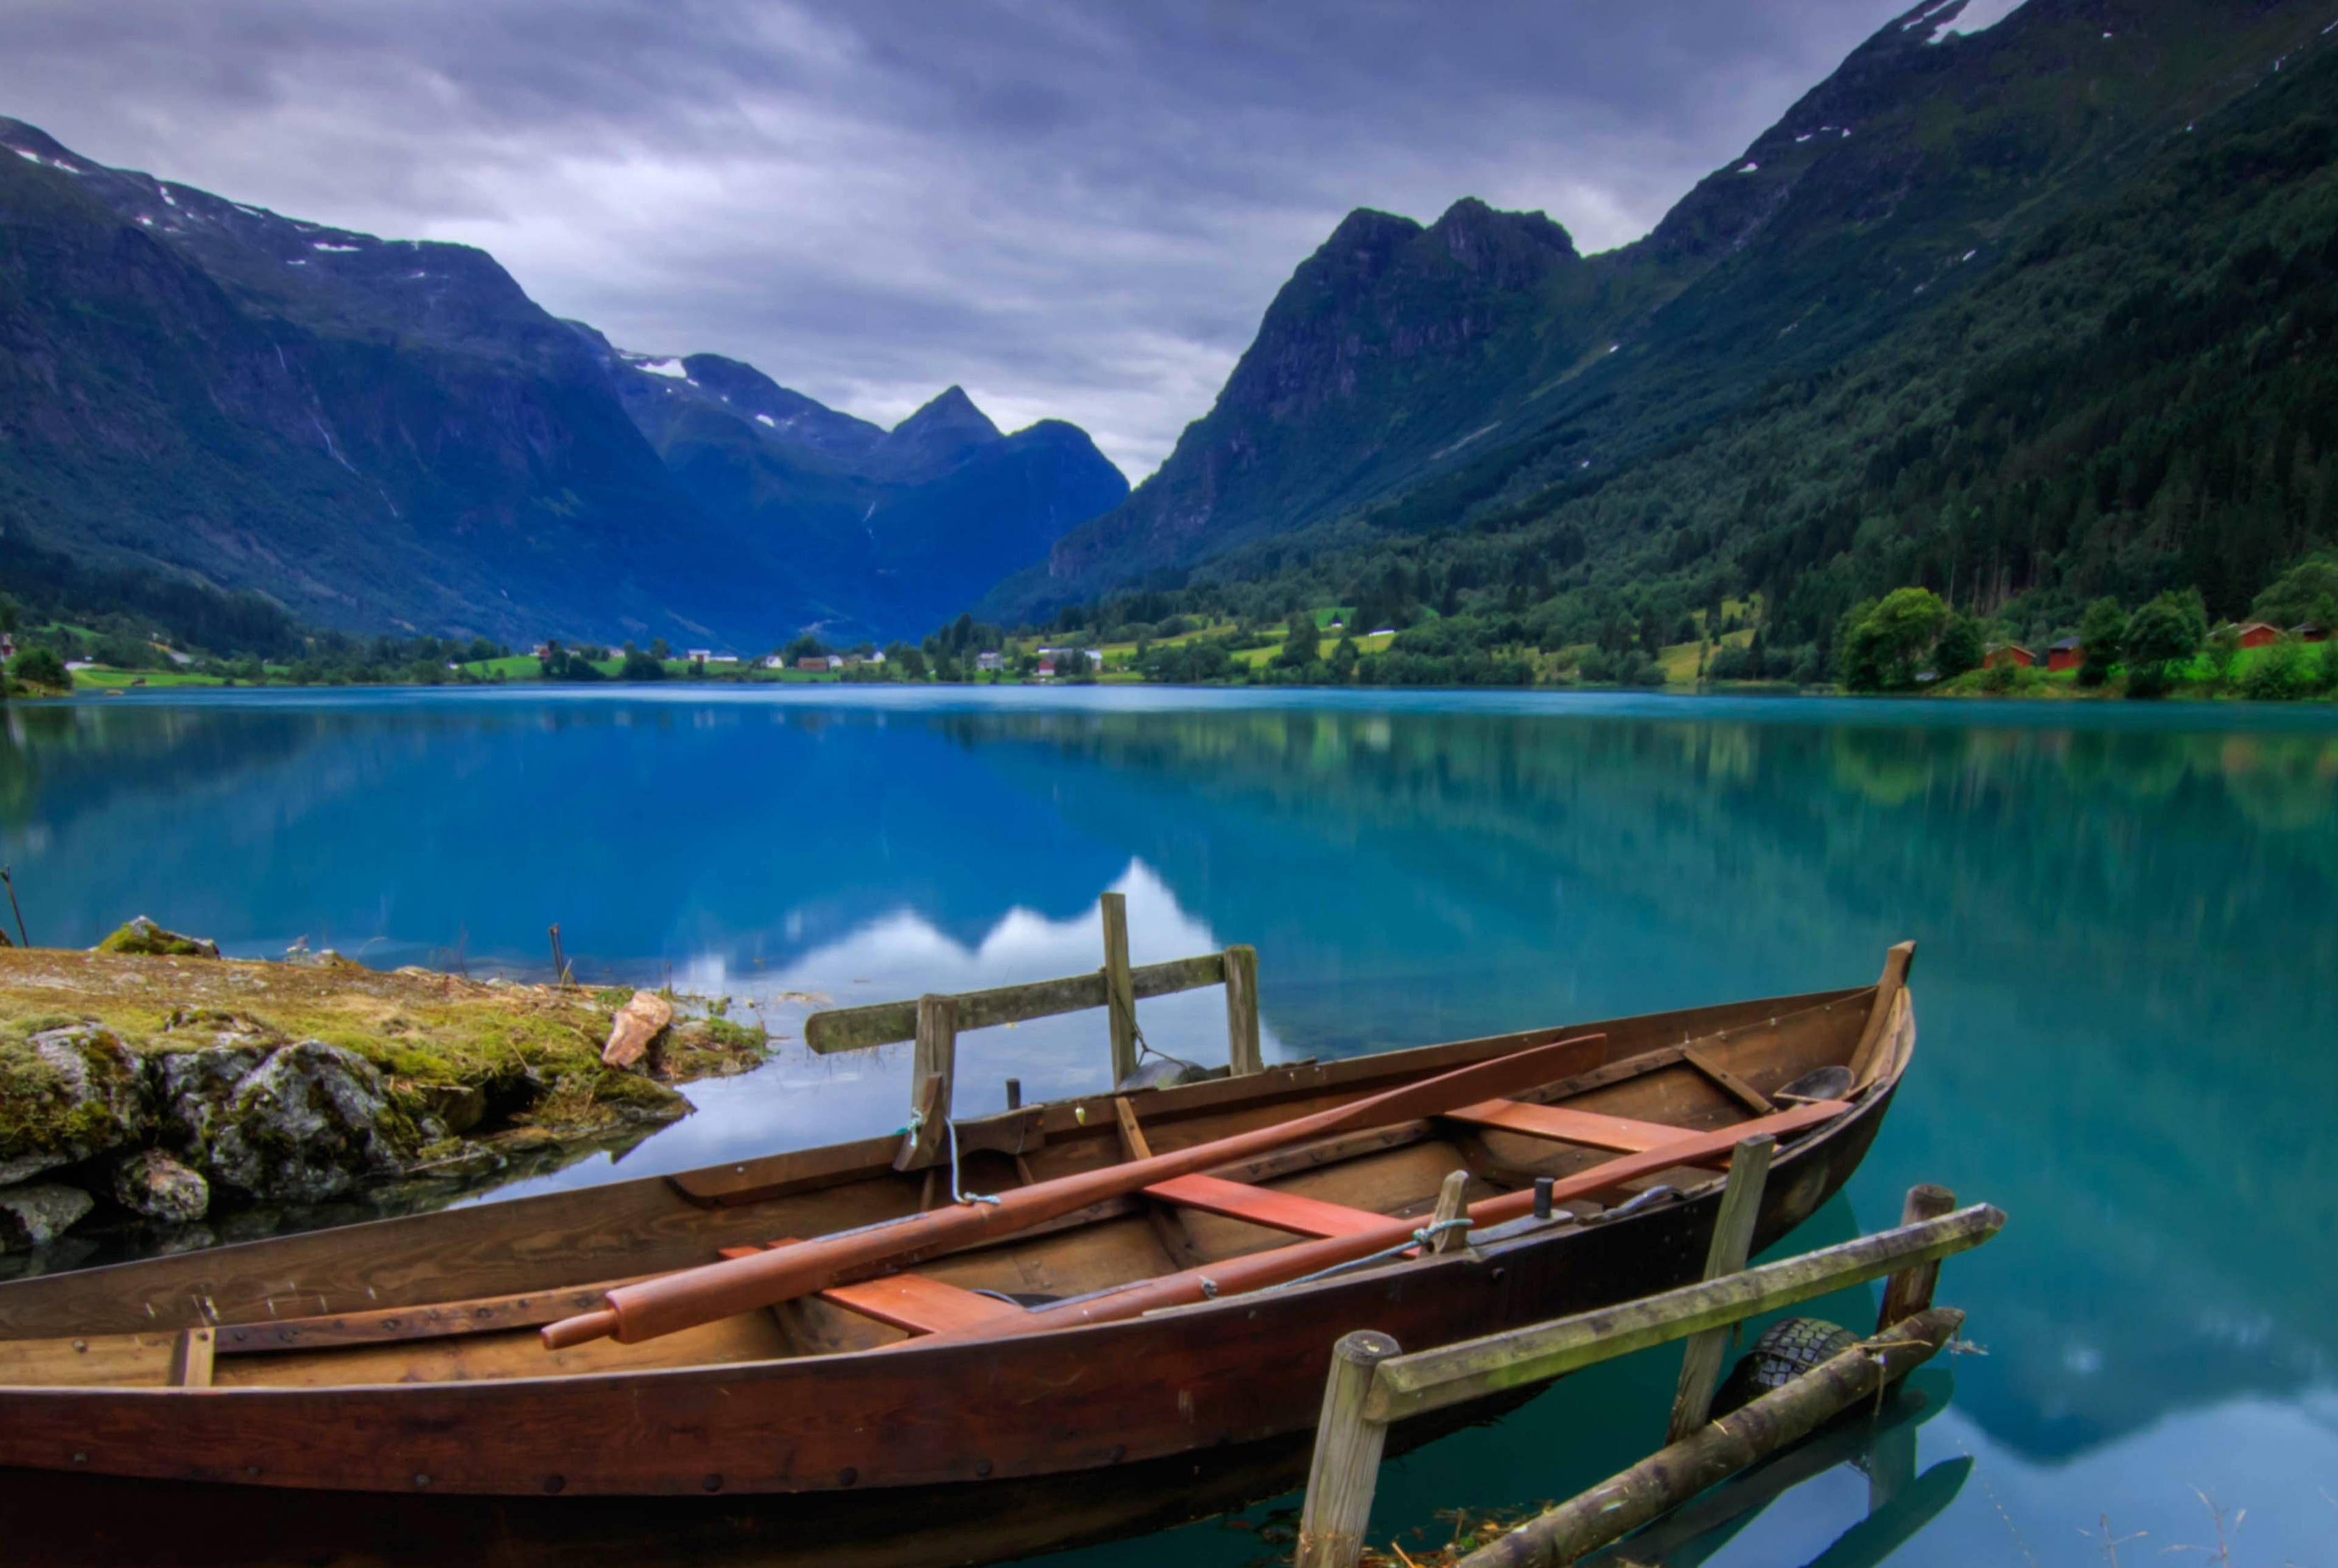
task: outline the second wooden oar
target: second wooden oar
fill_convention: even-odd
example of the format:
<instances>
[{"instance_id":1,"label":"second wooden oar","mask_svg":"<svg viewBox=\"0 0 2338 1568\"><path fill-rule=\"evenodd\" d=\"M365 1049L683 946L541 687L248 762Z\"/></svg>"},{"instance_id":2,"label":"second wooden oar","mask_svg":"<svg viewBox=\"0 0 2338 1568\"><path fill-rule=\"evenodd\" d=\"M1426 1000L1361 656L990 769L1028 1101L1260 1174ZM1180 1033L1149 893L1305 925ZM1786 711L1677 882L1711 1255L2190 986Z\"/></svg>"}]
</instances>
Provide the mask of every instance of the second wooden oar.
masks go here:
<instances>
[{"instance_id":1,"label":"second wooden oar","mask_svg":"<svg viewBox=\"0 0 2338 1568\"><path fill-rule=\"evenodd\" d=\"M821 1238L659 1277L607 1291L604 1308L555 1322L541 1331L546 1348L558 1349L605 1337L634 1344L824 1289L848 1270L907 1265L934 1252L993 1240L1107 1199L1306 1139L1433 1116L1483 1100L1508 1095L1603 1064L1606 1053L1604 1034L1557 1041L1473 1064L1293 1121L1098 1170L1077 1172L1008 1191L993 1201L956 1204L870 1229Z\"/></svg>"}]
</instances>

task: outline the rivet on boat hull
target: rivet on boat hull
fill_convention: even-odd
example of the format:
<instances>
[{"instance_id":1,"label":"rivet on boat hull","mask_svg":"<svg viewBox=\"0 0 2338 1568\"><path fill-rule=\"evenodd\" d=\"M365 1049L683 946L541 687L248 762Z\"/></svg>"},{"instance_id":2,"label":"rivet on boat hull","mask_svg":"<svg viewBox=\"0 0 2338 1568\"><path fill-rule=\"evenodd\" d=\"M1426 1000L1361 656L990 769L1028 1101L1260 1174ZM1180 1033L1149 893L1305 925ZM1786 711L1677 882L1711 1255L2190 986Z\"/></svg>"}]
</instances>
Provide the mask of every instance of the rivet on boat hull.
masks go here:
<instances>
[{"instance_id":1,"label":"rivet on boat hull","mask_svg":"<svg viewBox=\"0 0 2338 1568\"><path fill-rule=\"evenodd\" d=\"M719 1474L710 1473L704 1476L702 1485L708 1494L720 1491L723 1485L723 1476Z\"/></svg>"},{"instance_id":2,"label":"rivet on boat hull","mask_svg":"<svg viewBox=\"0 0 2338 1568\"><path fill-rule=\"evenodd\" d=\"M563 1491L565 1484L564 1475L553 1475L545 1477L543 1483L543 1490L548 1494L557 1494Z\"/></svg>"},{"instance_id":3,"label":"rivet on boat hull","mask_svg":"<svg viewBox=\"0 0 2338 1568\"><path fill-rule=\"evenodd\" d=\"M849 1487L854 1485L858 1479L857 1468L848 1466L840 1470L838 1476L838 1482L840 1486Z\"/></svg>"}]
</instances>

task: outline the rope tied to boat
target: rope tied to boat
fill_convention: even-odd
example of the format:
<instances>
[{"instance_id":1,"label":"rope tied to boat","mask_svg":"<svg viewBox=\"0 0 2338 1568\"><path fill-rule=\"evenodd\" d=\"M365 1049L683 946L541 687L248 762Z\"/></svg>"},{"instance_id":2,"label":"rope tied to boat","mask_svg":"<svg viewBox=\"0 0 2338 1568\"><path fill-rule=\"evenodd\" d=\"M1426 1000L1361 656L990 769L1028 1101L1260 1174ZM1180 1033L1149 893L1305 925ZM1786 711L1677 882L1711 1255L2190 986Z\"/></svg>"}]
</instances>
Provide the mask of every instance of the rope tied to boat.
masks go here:
<instances>
[{"instance_id":1,"label":"rope tied to boat","mask_svg":"<svg viewBox=\"0 0 2338 1568\"><path fill-rule=\"evenodd\" d=\"M998 1196L967 1192L962 1189L959 1150L955 1119L944 1118L942 1122L948 1138L950 1170L950 1189L953 1200L960 1204L982 1204L997 1206L1002 1202ZM913 1107L905 1125L897 1131L897 1135L914 1140L925 1125L923 1112Z\"/></svg>"},{"instance_id":2,"label":"rope tied to boat","mask_svg":"<svg viewBox=\"0 0 2338 1568\"><path fill-rule=\"evenodd\" d=\"M961 1204L977 1203L997 1206L1001 1204L999 1196L968 1192L962 1191L958 1141L954 1119L945 1118L944 1123L949 1146L951 1193L954 1200Z\"/></svg>"},{"instance_id":3,"label":"rope tied to boat","mask_svg":"<svg viewBox=\"0 0 2338 1568\"><path fill-rule=\"evenodd\" d=\"M1154 1047L1145 1036L1135 1016L1133 1000L1124 997L1107 985L1111 1009L1126 1024L1136 1048L1139 1062L1146 1055L1158 1056L1164 1060L1192 1070L1198 1073L1206 1071L1200 1064Z\"/></svg>"}]
</instances>

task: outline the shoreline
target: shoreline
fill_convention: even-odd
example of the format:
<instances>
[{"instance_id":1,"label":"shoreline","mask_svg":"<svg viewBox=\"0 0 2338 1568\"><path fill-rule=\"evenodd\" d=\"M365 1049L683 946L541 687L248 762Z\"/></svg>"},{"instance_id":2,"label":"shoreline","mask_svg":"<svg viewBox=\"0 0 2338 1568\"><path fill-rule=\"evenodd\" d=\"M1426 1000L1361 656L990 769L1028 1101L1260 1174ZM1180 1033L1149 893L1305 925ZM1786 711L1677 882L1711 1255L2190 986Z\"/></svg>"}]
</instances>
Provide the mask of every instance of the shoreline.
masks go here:
<instances>
[{"instance_id":1,"label":"shoreline","mask_svg":"<svg viewBox=\"0 0 2338 1568\"><path fill-rule=\"evenodd\" d=\"M327 951L274 961L216 957L213 946L140 920L92 950L0 946L0 1258L44 1269L82 1262L109 1238L169 1250L274 1231L290 1212L332 1205L385 1214L430 1205L631 1145L695 1109L678 1085L749 1071L763 1063L769 1037L761 1027L729 1022L720 1002L658 996L672 1014L648 1054L627 1068L605 1064L603 1051L634 991L486 981L413 966L381 972Z\"/></svg>"}]
</instances>

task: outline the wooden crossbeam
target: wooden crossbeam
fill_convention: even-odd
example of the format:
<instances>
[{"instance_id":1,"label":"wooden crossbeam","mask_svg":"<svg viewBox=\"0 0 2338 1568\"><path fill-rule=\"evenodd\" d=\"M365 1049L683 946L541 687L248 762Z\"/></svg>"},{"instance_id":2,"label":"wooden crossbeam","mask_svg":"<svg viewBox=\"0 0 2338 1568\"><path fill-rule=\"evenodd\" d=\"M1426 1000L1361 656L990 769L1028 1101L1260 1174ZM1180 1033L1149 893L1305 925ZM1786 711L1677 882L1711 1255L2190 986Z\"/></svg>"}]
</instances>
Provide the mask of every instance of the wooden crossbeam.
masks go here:
<instances>
[{"instance_id":1,"label":"wooden crossbeam","mask_svg":"<svg viewBox=\"0 0 2338 1568\"><path fill-rule=\"evenodd\" d=\"M1390 1218L1378 1213L1202 1174L1192 1174L1145 1188L1146 1195L1164 1201L1303 1236L1321 1238L1355 1234L1385 1227Z\"/></svg>"},{"instance_id":2,"label":"wooden crossbeam","mask_svg":"<svg viewBox=\"0 0 2338 1568\"><path fill-rule=\"evenodd\" d=\"M1688 1129L1565 1107L1536 1104L1505 1099L1495 1099L1466 1106L1447 1114L1449 1120L1524 1134L1628 1153L1637 1153L1675 1143L1691 1134Z\"/></svg>"}]
</instances>

